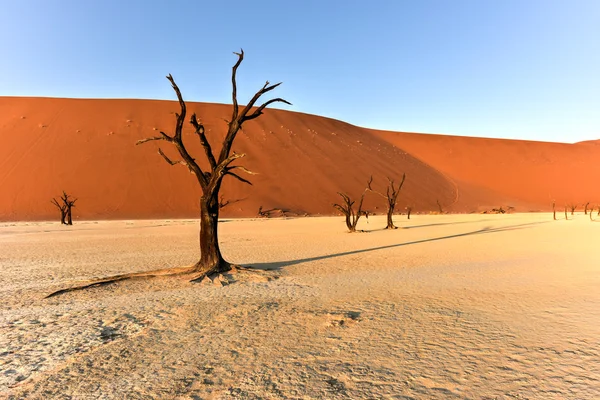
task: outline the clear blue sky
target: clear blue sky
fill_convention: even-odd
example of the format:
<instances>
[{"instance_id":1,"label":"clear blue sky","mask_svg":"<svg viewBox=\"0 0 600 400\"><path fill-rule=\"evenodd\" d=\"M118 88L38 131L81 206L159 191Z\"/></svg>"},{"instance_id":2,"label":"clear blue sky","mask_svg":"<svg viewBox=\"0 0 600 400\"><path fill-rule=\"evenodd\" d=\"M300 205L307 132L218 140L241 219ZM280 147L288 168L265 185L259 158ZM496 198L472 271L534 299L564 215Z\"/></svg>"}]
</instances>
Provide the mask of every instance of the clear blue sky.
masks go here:
<instances>
[{"instance_id":1,"label":"clear blue sky","mask_svg":"<svg viewBox=\"0 0 600 400\"><path fill-rule=\"evenodd\" d=\"M340 119L361 126L393 130L567 142L600 138L600 0L368 0L175 1L125 0L0 0L0 95L103 98L146 98L175 99L165 76L172 72L187 100L230 103L230 69L236 59L232 52L243 47L247 56L239 72L240 103L246 99L267 80L285 82L277 93L293 103L288 109Z\"/></svg>"}]
</instances>

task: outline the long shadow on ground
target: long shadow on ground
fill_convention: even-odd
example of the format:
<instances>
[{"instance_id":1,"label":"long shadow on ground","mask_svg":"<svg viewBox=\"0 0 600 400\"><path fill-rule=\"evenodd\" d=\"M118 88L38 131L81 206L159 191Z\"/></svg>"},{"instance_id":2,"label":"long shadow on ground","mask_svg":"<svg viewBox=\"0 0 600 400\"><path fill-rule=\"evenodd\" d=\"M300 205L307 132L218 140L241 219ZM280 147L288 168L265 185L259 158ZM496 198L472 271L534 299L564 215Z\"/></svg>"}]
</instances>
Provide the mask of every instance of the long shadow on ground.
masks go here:
<instances>
[{"instance_id":1,"label":"long shadow on ground","mask_svg":"<svg viewBox=\"0 0 600 400\"><path fill-rule=\"evenodd\" d=\"M278 271L285 267L299 264L309 262L338 257L364 253L374 251L424 243L455 238L481 234L494 233L529 228L535 225L544 224L549 221L536 222L495 228L487 227L474 231L439 237L430 238L407 242L370 248L355 250L344 252L293 260L272 262L267 263L246 264L246 268L273 271Z\"/></svg>"}]
</instances>

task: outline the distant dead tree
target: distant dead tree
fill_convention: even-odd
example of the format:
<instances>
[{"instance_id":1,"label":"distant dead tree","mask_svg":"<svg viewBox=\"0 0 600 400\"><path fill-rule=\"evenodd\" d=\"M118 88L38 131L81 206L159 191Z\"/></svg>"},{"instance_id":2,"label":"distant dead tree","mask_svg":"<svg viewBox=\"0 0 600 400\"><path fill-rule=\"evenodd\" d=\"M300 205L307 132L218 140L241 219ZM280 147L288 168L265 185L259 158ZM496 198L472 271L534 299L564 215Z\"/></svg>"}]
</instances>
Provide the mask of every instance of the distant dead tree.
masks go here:
<instances>
[{"instance_id":1,"label":"distant dead tree","mask_svg":"<svg viewBox=\"0 0 600 400\"><path fill-rule=\"evenodd\" d=\"M245 199L224 200L224 196L220 196L219 199L219 209L225 208L227 206L241 201Z\"/></svg>"},{"instance_id":2,"label":"distant dead tree","mask_svg":"<svg viewBox=\"0 0 600 400\"><path fill-rule=\"evenodd\" d=\"M407 206L406 208L407 212L407 219L411 220L410 219L411 213L412 212L412 208L411 206Z\"/></svg>"},{"instance_id":3,"label":"distant dead tree","mask_svg":"<svg viewBox=\"0 0 600 400\"><path fill-rule=\"evenodd\" d=\"M286 210L278 208L274 208L266 210L264 210L262 205L260 205L258 211L257 216L260 218L270 218L272 213L276 213L280 216L282 217L286 217L288 212L291 212L288 210Z\"/></svg>"},{"instance_id":4,"label":"distant dead tree","mask_svg":"<svg viewBox=\"0 0 600 400\"><path fill-rule=\"evenodd\" d=\"M593 206L589 213L590 221L593 221Z\"/></svg>"},{"instance_id":5,"label":"distant dead tree","mask_svg":"<svg viewBox=\"0 0 600 400\"><path fill-rule=\"evenodd\" d=\"M97 280L89 284L62 290L52 293L48 297L70 291L127 279L160 275L193 274L192 281L200 280L207 276L230 270L235 266L225 260L220 252L217 227L220 207L219 194L224 176L231 176L246 184L252 183L241 176L237 172L253 173L241 165L232 165L235 161L245 156L245 154L232 152L232 146L237 135L244 123L260 117L267 106L276 103L292 104L281 98L274 98L257 105L262 96L278 87L281 83L271 84L267 81L261 89L257 91L247 104L242 108L238 105L236 75L238 68L245 57L242 49L237 55L238 59L232 69L231 79L232 85L232 114L228 124L228 128L219 154L215 154L206 136L205 128L194 112L189 121L203 149L208 169L199 165L196 160L188 151L183 141L183 127L186 119L187 107L179 88L170 73L167 77L178 99L180 112L175 114L176 120L172 136L160 130L160 135L140 140L135 144L141 144L152 141L164 141L173 145L181 157L180 161L169 158L159 147L158 154L170 165L183 165L194 175L202 191L200 199L200 232L199 237L200 259L192 267L120 275Z\"/></svg>"},{"instance_id":6,"label":"distant dead tree","mask_svg":"<svg viewBox=\"0 0 600 400\"><path fill-rule=\"evenodd\" d=\"M61 225L66 225L66 206L61 200L60 204L56 199L57 198L53 198L51 202L53 204L60 210L61 218Z\"/></svg>"},{"instance_id":7,"label":"distant dead tree","mask_svg":"<svg viewBox=\"0 0 600 400\"><path fill-rule=\"evenodd\" d=\"M66 208L67 224L68 225L73 225L72 220L72 208L77 200L72 198L64 191L63 192L63 196L62 194L61 199Z\"/></svg>"},{"instance_id":8,"label":"distant dead tree","mask_svg":"<svg viewBox=\"0 0 600 400\"><path fill-rule=\"evenodd\" d=\"M72 208L77 200L78 199L74 199L64 191L59 198L60 202L53 198L51 202L53 204L60 210L61 216L61 224L68 225L72 225Z\"/></svg>"},{"instance_id":9,"label":"distant dead tree","mask_svg":"<svg viewBox=\"0 0 600 400\"><path fill-rule=\"evenodd\" d=\"M577 207L577 204L571 204L570 203L569 208L571 212L571 215L574 215L574 213Z\"/></svg>"},{"instance_id":10,"label":"distant dead tree","mask_svg":"<svg viewBox=\"0 0 600 400\"><path fill-rule=\"evenodd\" d=\"M398 229L393 223L393 219L392 219L398 196L402 188L406 178L406 174L404 173L400 182L396 187L394 180L393 180L388 177L388 184L386 188L386 193L384 194L381 192L373 190L371 184L372 186L373 177L370 178L367 184L367 189L372 192L386 199L387 207L387 224L386 229Z\"/></svg>"},{"instance_id":11,"label":"distant dead tree","mask_svg":"<svg viewBox=\"0 0 600 400\"><path fill-rule=\"evenodd\" d=\"M587 215L588 207L590 203L591 202L587 202L586 204L585 202L584 210L584 214Z\"/></svg>"},{"instance_id":12,"label":"distant dead tree","mask_svg":"<svg viewBox=\"0 0 600 400\"><path fill-rule=\"evenodd\" d=\"M368 219L368 213L362 210L363 203L365 195L368 189L365 189L362 194L360 198L358 203L358 207L356 211L354 209L354 205L356 201L351 199L346 193L338 192L338 194L343 200L343 204L338 204L336 203L332 205L341 212L345 217L345 221L349 232L356 232L356 228L359 218L364 215Z\"/></svg>"},{"instance_id":13,"label":"distant dead tree","mask_svg":"<svg viewBox=\"0 0 600 400\"><path fill-rule=\"evenodd\" d=\"M568 208L565 204L565 212L564 210L565 214L565 219L568 220Z\"/></svg>"},{"instance_id":14,"label":"distant dead tree","mask_svg":"<svg viewBox=\"0 0 600 400\"><path fill-rule=\"evenodd\" d=\"M554 200L552 204L553 212L553 218L554 220L558 219L556 217L556 205Z\"/></svg>"},{"instance_id":15,"label":"distant dead tree","mask_svg":"<svg viewBox=\"0 0 600 400\"><path fill-rule=\"evenodd\" d=\"M439 211L440 214L443 214L444 212L441 204L437 198L436 201Z\"/></svg>"}]
</instances>

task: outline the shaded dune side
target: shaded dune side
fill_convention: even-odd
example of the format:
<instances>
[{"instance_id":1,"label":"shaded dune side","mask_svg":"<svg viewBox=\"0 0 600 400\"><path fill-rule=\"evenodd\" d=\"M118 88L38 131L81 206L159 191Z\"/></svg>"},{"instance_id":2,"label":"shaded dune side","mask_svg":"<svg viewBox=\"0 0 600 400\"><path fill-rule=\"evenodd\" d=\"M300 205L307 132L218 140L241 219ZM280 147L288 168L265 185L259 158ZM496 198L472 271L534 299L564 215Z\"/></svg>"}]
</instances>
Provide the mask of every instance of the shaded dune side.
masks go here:
<instances>
[{"instance_id":1,"label":"shaded dune side","mask_svg":"<svg viewBox=\"0 0 600 400\"><path fill-rule=\"evenodd\" d=\"M440 171L458 184L459 196L453 211L469 212L510 205L521 211L550 210L554 199L559 210L566 204L575 203L582 209L582 204L588 201L595 205L600 203L600 187L593 182L600 174L600 146L596 145L597 141L570 144L513 140L479 138L370 130L374 134L384 140L401 147L416 157Z\"/></svg>"},{"instance_id":2,"label":"shaded dune side","mask_svg":"<svg viewBox=\"0 0 600 400\"><path fill-rule=\"evenodd\" d=\"M78 198L73 216L80 219L194 218L198 216L200 190L194 176L182 165L168 166L157 153L158 145L173 159L178 158L168 142L156 142L135 146L137 139L158 135L159 130L171 133L179 106L172 101L28 98L0 97L0 220L37 220L56 219L57 212L49 200L64 190ZM248 154L240 163L260 174L250 177L254 185L249 186L227 177L222 190L225 200L240 200L223 208L223 216L256 216L258 207L286 209L299 214L333 214L331 203L338 201L337 190L360 195L370 174L375 177L374 186L383 190L388 176L398 179L406 171L407 180L398 206L414 205L417 210L435 210L437 201L450 206L456 198L455 184L441 173L415 157L364 129L327 118L279 110L267 110L261 118L247 122L232 150ZM217 153L226 128L224 120L230 118L230 105L188 103L188 116L195 111L206 127L208 137ZM203 160L202 148L187 122L183 137L198 160ZM376 196L368 196L365 206L372 211L383 212L384 202Z\"/></svg>"}]
</instances>

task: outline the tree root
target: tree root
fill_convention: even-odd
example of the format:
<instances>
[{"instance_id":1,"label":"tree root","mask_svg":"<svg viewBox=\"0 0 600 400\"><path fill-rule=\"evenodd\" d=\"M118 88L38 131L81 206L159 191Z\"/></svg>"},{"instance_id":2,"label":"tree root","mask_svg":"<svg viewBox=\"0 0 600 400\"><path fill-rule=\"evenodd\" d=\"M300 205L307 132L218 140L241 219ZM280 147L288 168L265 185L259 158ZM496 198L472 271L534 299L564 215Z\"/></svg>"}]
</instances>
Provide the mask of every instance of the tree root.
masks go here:
<instances>
[{"instance_id":1,"label":"tree root","mask_svg":"<svg viewBox=\"0 0 600 400\"><path fill-rule=\"evenodd\" d=\"M126 280L140 279L157 277L181 275L189 274L195 272L195 266L185 266L187 267L182 267L162 269L144 272L139 272L116 275L89 281L83 284L59 290L51 293L43 298L49 298L69 292L81 290L98 286L102 286Z\"/></svg>"},{"instance_id":2,"label":"tree root","mask_svg":"<svg viewBox=\"0 0 600 400\"><path fill-rule=\"evenodd\" d=\"M82 284L62 289L55 291L44 297L44 299L50 298L70 292L77 291L100 286L103 286L126 280L142 279L195 274L189 281L193 283L200 282L204 279L216 276L224 272L251 272L256 271L251 268L227 263L226 266L216 267L211 268L203 272L198 273L198 269L197 265L181 267L162 269L144 272L139 272L116 275L98 279L92 280Z\"/></svg>"}]
</instances>

